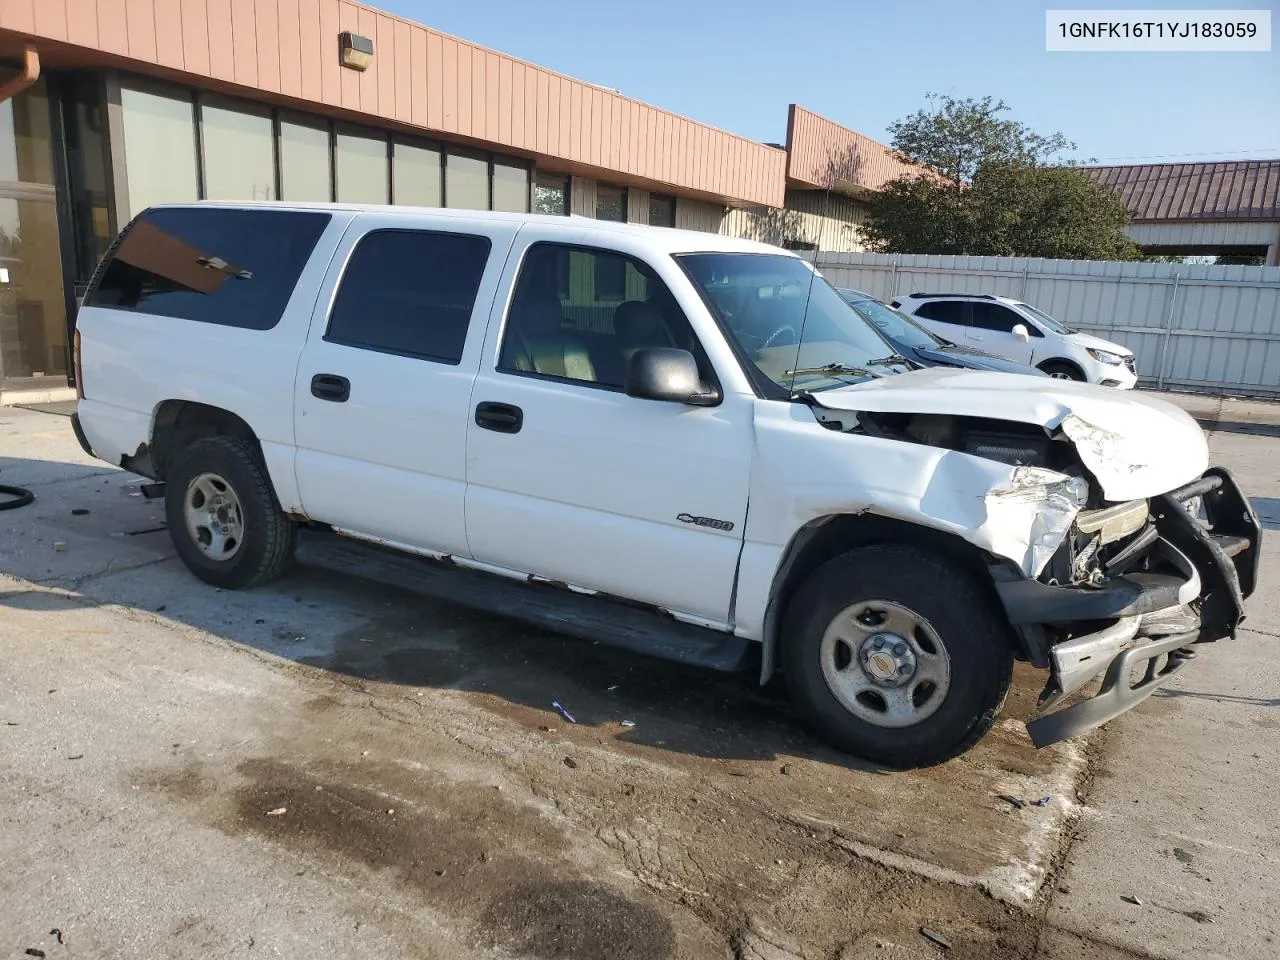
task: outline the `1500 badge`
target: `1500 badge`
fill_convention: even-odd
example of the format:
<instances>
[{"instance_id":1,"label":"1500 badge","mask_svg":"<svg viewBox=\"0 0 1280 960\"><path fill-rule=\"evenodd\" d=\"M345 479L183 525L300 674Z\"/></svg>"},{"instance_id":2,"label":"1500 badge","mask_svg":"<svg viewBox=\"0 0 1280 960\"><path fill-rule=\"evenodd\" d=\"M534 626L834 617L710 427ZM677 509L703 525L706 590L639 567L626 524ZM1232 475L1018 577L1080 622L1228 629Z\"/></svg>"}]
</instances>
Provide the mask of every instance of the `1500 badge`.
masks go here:
<instances>
[{"instance_id":1,"label":"1500 badge","mask_svg":"<svg viewBox=\"0 0 1280 960\"><path fill-rule=\"evenodd\" d=\"M725 521L712 518L695 516L685 513L680 513L677 518L680 522L725 531L731 531L734 527L734 523L729 521Z\"/></svg>"}]
</instances>

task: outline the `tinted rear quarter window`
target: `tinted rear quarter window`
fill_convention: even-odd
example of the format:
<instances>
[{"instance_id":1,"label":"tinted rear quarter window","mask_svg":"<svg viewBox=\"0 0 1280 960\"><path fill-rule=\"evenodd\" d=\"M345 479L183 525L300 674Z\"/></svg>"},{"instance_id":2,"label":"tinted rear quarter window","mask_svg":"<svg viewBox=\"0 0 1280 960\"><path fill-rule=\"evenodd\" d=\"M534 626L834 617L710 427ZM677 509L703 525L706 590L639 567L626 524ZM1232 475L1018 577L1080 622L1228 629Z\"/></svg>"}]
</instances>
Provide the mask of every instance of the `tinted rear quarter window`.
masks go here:
<instances>
[{"instance_id":1,"label":"tinted rear quarter window","mask_svg":"<svg viewBox=\"0 0 1280 960\"><path fill-rule=\"evenodd\" d=\"M353 347L452 364L459 364L477 294L492 245L487 237L451 233L393 229L372 231L360 240L349 260L332 308L325 340Z\"/></svg>"},{"instance_id":2,"label":"tinted rear quarter window","mask_svg":"<svg viewBox=\"0 0 1280 960\"><path fill-rule=\"evenodd\" d=\"M916 312L917 316L931 320L959 325L968 325L967 309L969 304L963 301L931 301L922 305Z\"/></svg>"},{"instance_id":3,"label":"tinted rear quarter window","mask_svg":"<svg viewBox=\"0 0 1280 960\"><path fill-rule=\"evenodd\" d=\"M324 212L175 207L150 209L136 218L119 240L94 287L87 293L85 305L255 330L268 330L278 323L302 271L331 215Z\"/></svg>"}]
</instances>

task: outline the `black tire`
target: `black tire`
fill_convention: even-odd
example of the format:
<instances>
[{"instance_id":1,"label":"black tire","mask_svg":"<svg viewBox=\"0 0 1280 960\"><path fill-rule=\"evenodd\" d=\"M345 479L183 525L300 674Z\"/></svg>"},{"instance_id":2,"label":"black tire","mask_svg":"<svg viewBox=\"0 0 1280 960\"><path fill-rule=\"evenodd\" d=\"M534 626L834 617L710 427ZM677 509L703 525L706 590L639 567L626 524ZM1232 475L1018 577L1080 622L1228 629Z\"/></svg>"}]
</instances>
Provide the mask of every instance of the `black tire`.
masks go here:
<instances>
[{"instance_id":1,"label":"black tire","mask_svg":"<svg viewBox=\"0 0 1280 960\"><path fill-rule=\"evenodd\" d=\"M296 526L281 510L266 469L253 445L243 440L228 436L214 436L196 440L179 453L166 479L166 515L172 539L178 554L191 572L207 583L227 589L239 589L259 585L280 576L291 563L296 545ZM226 559L217 559L207 554L188 528L184 508L189 488L193 481L208 473L225 480L239 502L243 534L233 555Z\"/></svg>"},{"instance_id":2,"label":"black tire","mask_svg":"<svg viewBox=\"0 0 1280 960\"><path fill-rule=\"evenodd\" d=\"M927 767L962 754L988 732L1003 706L1012 678L1013 653L1005 627L986 595L963 570L927 551L906 545L872 545L848 552L818 568L793 594L784 617L781 658L790 694L798 714L822 737L840 749L890 768ZM887 727L864 720L840 701L823 675L823 636L838 614L861 602L874 600L895 603L921 617L941 641L949 664L949 683L931 715L909 726ZM872 704L881 691L873 687L869 692ZM907 682L909 696L918 688ZM856 662L843 669L862 669Z\"/></svg>"},{"instance_id":3,"label":"black tire","mask_svg":"<svg viewBox=\"0 0 1280 960\"><path fill-rule=\"evenodd\" d=\"M1048 361L1040 365L1040 369L1051 377L1082 382L1086 379L1082 371L1072 363L1065 361Z\"/></svg>"}]
</instances>

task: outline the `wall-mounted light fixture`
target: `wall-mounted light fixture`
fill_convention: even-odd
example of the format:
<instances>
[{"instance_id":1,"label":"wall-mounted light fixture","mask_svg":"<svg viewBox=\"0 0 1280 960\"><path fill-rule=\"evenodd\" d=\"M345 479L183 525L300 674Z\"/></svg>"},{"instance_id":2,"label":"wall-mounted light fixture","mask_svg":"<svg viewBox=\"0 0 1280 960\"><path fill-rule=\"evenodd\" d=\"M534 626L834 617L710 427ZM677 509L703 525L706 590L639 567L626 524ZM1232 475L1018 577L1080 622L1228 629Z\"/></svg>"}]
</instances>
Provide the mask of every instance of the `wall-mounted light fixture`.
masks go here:
<instances>
[{"instance_id":1,"label":"wall-mounted light fixture","mask_svg":"<svg viewBox=\"0 0 1280 960\"><path fill-rule=\"evenodd\" d=\"M342 65L363 72L371 62L374 52L373 41L369 38L347 31L340 33L340 41L341 61Z\"/></svg>"}]
</instances>

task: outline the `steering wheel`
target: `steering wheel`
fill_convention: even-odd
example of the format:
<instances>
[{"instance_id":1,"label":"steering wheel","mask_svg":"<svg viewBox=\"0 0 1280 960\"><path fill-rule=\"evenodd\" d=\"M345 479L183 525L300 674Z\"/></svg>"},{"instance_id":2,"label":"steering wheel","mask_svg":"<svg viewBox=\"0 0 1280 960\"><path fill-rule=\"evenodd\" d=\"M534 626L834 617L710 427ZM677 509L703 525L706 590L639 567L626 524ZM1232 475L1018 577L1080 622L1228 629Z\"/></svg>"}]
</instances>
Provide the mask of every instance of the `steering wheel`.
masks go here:
<instances>
[{"instance_id":1,"label":"steering wheel","mask_svg":"<svg viewBox=\"0 0 1280 960\"><path fill-rule=\"evenodd\" d=\"M796 329L790 324L783 324L776 328L762 343L760 349L766 349L773 345L774 340L783 333L789 331L792 336L792 344L798 340L798 335Z\"/></svg>"}]
</instances>

